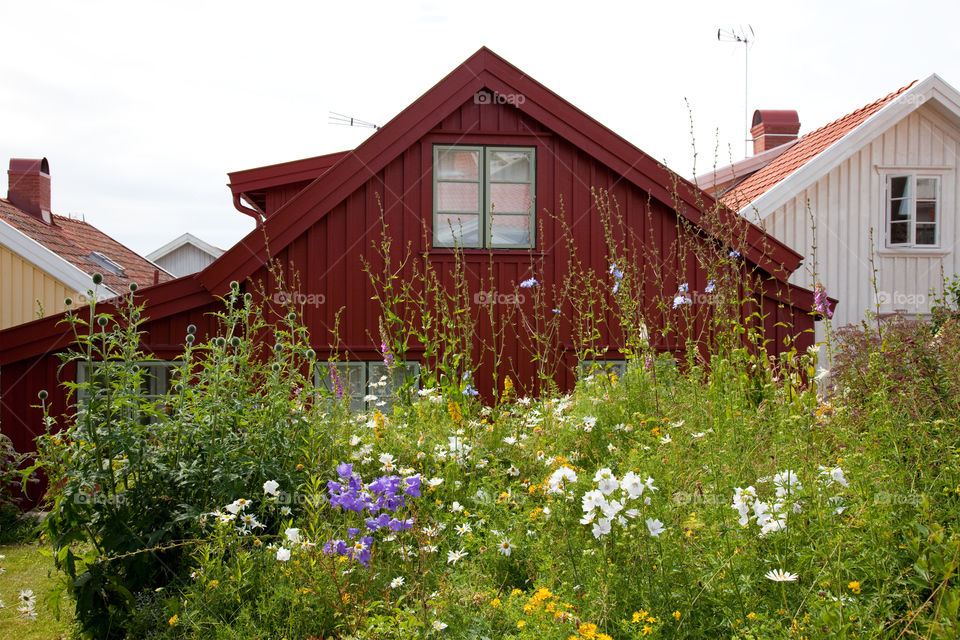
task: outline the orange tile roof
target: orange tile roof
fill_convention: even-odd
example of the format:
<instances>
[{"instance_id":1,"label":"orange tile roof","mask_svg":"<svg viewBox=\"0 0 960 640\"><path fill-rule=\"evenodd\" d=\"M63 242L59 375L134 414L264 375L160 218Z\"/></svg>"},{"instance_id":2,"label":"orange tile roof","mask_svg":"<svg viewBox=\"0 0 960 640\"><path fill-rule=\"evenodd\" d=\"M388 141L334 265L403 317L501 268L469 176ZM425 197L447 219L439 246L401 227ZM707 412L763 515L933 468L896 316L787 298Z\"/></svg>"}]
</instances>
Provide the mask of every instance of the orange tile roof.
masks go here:
<instances>
[{"instance_id":1,"label":"orange tile roof","mask_svg":"<svg viewBox=\"0 0 960 640\"><path fill-rule=\"evenodd\" d=\"M53 224L48 225L32 215L21 210L5 199L0 199L0 218L12 226L88 274L101 273L104 279L104 284L116 293L123 293L131 282L141 286L154 284L154 275L158 267L86 222L57 215L52 216ZM124 268L120 275L111 272L89 258L92 251L99 252ZM159 281L164 282L174 277L160 269Z\"/></svg>"},{"instance_id":2,"label":"orange tile roof","mask_svg":"<svg viewBox=\"0 0 960 640\"><path fill-rule=\"evenodd\" d=\"M720 199L735 212L741 210L809 162L826 149L849 133L917 82L914 81L900 89L837 120L801 137L794 146L778 157L728 190Z\"/></svg>"}]
</instances>

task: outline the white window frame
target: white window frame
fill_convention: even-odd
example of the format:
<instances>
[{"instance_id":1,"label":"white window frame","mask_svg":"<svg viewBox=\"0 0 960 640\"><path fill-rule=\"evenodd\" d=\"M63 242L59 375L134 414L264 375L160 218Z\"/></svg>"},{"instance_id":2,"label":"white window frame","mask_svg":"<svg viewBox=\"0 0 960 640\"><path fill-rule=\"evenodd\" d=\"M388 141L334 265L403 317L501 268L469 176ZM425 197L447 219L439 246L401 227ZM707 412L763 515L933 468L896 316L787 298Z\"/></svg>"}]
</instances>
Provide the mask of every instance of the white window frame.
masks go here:
<instances>
[{"instance_id":1,"label":"white window frame","mask_svg":"<svg viewBox=\"0 0 960 640\"><path fill-rule=\"evenodd\" d=\"M369 383L376 382L389 371L382 360L337 362L333 364L344 390L344 395L349 397L351 411L360 411L389 408L397 399L396 393L398 384L388 384L389 393L384 394L382 388L371 388ZM327 364L322 363L315 367L314 378L315 385L333 393L334 387ZM403 368L406 372L404 380L412 379L414 388L419 387L420 363L415 360L396 364L395 375ZM378 395L378 401L365 402L364 398L368 395ZM355 387L350 388L351 376L355 381ZM387 403L381 407L375 406L380 401Z\"/></svg>"},{"instance_id":2,"label":"white window frame","mask_svg":"<svg viewBox=\"0 0 960 640\"><path fill-rule=\"evenodd\" d=\"M535 249L537 232L536 221L536 146L474 145L437 144L433 146L433 246L437 248L450 248L457 246L464 248L509 249ZM477 242L462 242L462 237L455 243L444 243L437 240L440 215L472 214L465 212L439 211L438 185L443 182L457 182L478 184L478 227ZM530 153L530 179L526 181L491 180L489 167L492 153L499 151L524 151ZM474 151L479 153L478 180L469 180L439 179L439 153L448 150ZM529 184L531 196L528 213L498 213L490 210L490 189L492 184ZM491 235L492 215L503 216L528 216L529 224L528 242L522 244L494 243ZM457 235L458 231L455 227L453 234Z\"/></svg>"},{"instance_id":3,"label":"white window frame","mask_svg":"<svg viewBox=\"0 0 960 640\"><path fill-rule=\"evenodd\" d=\"M616 374L617 379L623 379L627 370L627 361L623 359L589 359L578 362L578 379L582 379L590 375L595 375L599 372L608 376L611 372Z\"/></svg>"},{"instance_id":4,"label":"white window frame","mask_svg":"<svg viewBox=\"0 0 960 640\"><path fill-rule=\"evenodd\" d=\"M906 250L920 252L940 249L944 226L943 214L944 210L944 172L935 170L889 169L884 175L883 208L884 249L891 251ZM934 228L935 242L931 244L916 244L917 219L916 215L918 198L917 183L918 179L931 179L935 181L935 210L933 223L918 223L922 225L932 224ZM892 181L897 178L907 178L909 182L908 192L912 194L908 220L897 222L892 221ZM895 243L891 241L891 228L892 224L902 224L908 228L907 242Z\"/></svg>"},{"instance_id":5,"label":"white window frame","mask_svg":"<svg viewBox=\"0 0 960 640\"><path fill-rule=\"evenodd\" d=\"M148 360L135 363L142 368L151 371L147 377L148 387L146 398L155 402L167 396L171 385L171 374L182 363L178 361ZM86 361L78 361L77 366L76 383L81 386L91 380L91 365L94 370L101 365L104 361L95 361L91 363ZM78 411L82 413L89 398L87 387L79 386L76 393L75 405Z\"/></svg>"}]
</instances>

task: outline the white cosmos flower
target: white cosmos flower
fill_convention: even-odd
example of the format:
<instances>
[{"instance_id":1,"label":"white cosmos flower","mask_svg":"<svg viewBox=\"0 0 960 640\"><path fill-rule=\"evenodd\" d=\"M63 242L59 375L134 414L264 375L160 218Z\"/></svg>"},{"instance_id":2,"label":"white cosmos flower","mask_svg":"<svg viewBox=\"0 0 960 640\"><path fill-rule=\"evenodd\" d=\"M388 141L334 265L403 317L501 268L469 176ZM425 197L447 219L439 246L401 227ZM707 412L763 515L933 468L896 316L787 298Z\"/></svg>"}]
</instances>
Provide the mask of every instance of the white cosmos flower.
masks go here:
<instances>
[{"instance_id":1,"label":"white cosmos flower","mask_svg":"<svg viewBox=\"0 0 960 640\"><path fill-rule=\"evenodd\" d=\"M509 445L515 445L517 441L516 437L510 436L503 439L503 442Z\"/></svg>"},{"instance_id":2,"label":"white cosmos flower","mask_svg":"<svg viewBox=\"0 0 960 640\"><path fill-rule=\"evenodd\" d=\"M244 510L249 503L249 501L243 498L239 498L232 503L226 506L225 509L230 513L235 515L240 511Z\"/></svg>"},{"instance_id":3,"label":"white cosmos flower","mask_svg":"<svg viewBox=\"0 0 960 640\"><path fill-rule=\"evenodd\" d=\"M598 490L592 490L583 495L582 501L582 510L587 513L590 514L596 509L601 507L605 502L605 499L602 493Z\"/></svg>"},{"instance_id":4,"label":"white cosmos flower","mask_svg":"<svg viewBox=\"0 0 960 640\"><path fill-rule=\"evenodd\" d=\"M455 530L458 536L462 536L468 533L472 533L472 526L468 523L463 523L463 524L455 526Z\"/></svg>"},{"instance_id":5,"label":"white cosmos flower","mask_svg":"<svg viewBox=\"0 0 960 640\"><path fill-rule=\"evenodd\" d=\"M654 537L658 537L665 529L664 524L658 519L648 518L645 522L648 528L650 535Z\"/></svg>"},{"instance_id":6,"label":"white cosmos flower","mask_svg":"<svg viewBox=\"0 0 960 640\"><path fill-rule=\"evenodd\" d=\"M609 468L601 468L596 473L594 477L594 482L597 482L599 491L605 496L610 494L618 488L620 484L616 477Z\"/></svg>"},{"instance_id":7,"label":"white cosmos flower","mask_svg":"<svg viewBox=\"0 0 960 640\"><path fill-rule=\"evenodd\" d=\"M621 481L621 487L625 494L631 499L635 499L641 496L645 488L644 482L633 472L631 471L626 473Z\"/></svg>"},{"instance_id":8,"label":"white cosmos flower","mask_svg":"<svg viewBox=\"0 0 960 640\"><path fill-rule=\"evenodd\" d=\"M768 571L765 575L765 577L770 580L776 582L792 582L797 580L798 575L790 572L785 572L781 569Z\"/></svg>"},{"instance_id":9,"label":"white cosmos flower","mask_svg":"<svg viewBox=\"0 0 960 640\"><path fill-rule=\"evenodd\" d=\"M443 483L443 479L438 477L434 477L434 478L429 479L427 483L429 487L436 487Z\"/></svg>"},{"instance_id":10,"label":"white cosmos flower","mask_svg":"<svg viewBox=\"0 0 960 640\"><path fill-rule=\"evenodd\" d=\"M548 493L557 494L563 492L566 483L575 483L578 479L574 470L568 467L560 467L552 473L548 480Z\"/></svg>"},{"instance_id":11,"label":"white cosmos flower","mask_svg":"<svg viewBox=\"0 0 960 640\"><path fill-rule=\"evenodd\" d=\"M432 628L437 631L441 631L447 628L448 626L447 624L442 622L438 620L434 620L432 624Z\"/></svg>"},{"instance_id":12,"label":"white cosmos flower","mask_svg":"<svg viewBox=\"0 0 960 640\"><path fill-rule=\"evenodd\" d=\"M512 550L516 548L516 546L512 544L510 540L506 538L502 538L498 544L498 552L504 556L508 558L511 554Z\"/></svg>"},{"instance_id":13,"label":"white cosmos flower","mask_svg":"<svg viewBox=\"0 0 960 640\"><path fill-rule=\"evenodd\" d=\"M509 469L506 472L509 476L514 477L519 476L520 472L514 465L511 465Z\"/></svg>"},{"instance_id":14,"label":"white cosmos flower","mask_svg":"<svg viewBox=\"0 0 960 640\"><path fill-rule=\"evenodd\" d=\"M612 519L624 508L624 500L619 501L611 500L600 507L604 515L608 519Z\"/></svg>"},{"instance_id":15,"label":"white cosmos flower","mask_svg":"<svg viewBox=\"0 0 960 640\"><path fill-rule=\"evenodd\" d=\"M285 562L289 560L291 556L291 553L289 549L283 547L279 547L276 552L276 559L281 562Z\"/></svg>"},{"instance_id":16,"label":"white cosmos flower","mask_svg":"<svg viewBox=\"0 0 960 640\"><path fill-rule=\"evenodd\" d=\"M788 494L792 494L803 488L796 473L790 469L782 472L775 474L773 481L776 488L776 493L777 497L782 497Z\"/></svg>"},{"instance_id":17,"label":"white cosmos flower","mask_svg":"<svg viewBox=\"0 0 960 640\"><path fill-rule=\"evenodd\" d=\"M263 488L264 494L275 496L279 495L279 483L274 480L269 480L263 483Z\"/></svg>"},{"instance_id":18,"label":"white cosmos flower","mask_svg":"<svg viewBox=\"0 0 960 640\"><path fill-rule=\"evenodd\" d=\"M600 518L593 526L593 535L598 539L610 533L611 529L611 520L607 518Z\"/></svg>"},{"instance_id":19,"label":"white cosmos flower","mask_svg":"<svg viewBox=\"0 0 960 640\"><path fill-rule=\"evenodd\" d=\"M404 585L404 577L396 577L391 581L390 586L391 589L396 589Z\"/></svg>"}]
</instances>

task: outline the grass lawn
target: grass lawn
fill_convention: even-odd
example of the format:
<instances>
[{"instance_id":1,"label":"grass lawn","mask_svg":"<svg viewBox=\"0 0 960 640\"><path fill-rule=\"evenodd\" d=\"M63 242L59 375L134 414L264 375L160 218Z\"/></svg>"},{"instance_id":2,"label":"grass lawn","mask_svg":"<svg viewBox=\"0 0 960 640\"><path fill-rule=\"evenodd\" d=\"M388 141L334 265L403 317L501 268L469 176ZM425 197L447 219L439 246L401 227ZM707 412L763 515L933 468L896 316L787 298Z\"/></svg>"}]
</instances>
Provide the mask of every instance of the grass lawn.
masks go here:
<instances>
[{"instance_id":1,"label":"grass lawn","mask_svg":"<svg viewBox=\"0 0 960 640\"><path fill-rule=\"evenodd\" d=\"M57 620L45 601L46 593L56 582L58 577L54 569L52 559L40 553L40 545L37 541L19 544L0 545L0 555L6 556L0 562L4 570L0 575L0 598L5 606L0 611L0 637L21 640L53 640L70 637L72 617L72 604L65 595L61 604L61 619ZM17 614L18 594L21 589L32 589L37 597L37 619L33 621L23 619Z\"/></svg>"}]
</instances>

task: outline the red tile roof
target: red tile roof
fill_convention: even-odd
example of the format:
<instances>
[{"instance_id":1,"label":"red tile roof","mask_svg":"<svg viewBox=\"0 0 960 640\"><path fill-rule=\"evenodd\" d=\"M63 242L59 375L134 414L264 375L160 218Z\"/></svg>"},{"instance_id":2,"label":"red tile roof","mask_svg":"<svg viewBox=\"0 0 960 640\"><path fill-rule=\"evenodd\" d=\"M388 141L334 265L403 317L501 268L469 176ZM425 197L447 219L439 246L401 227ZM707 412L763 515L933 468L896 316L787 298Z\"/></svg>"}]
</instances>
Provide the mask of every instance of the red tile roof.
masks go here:
<instances>
[{"instance_id":1,"label":"red tile roof","mask_svg":"<svg viewBox=\"0 0 960 640\"><path fill-rule=\"evenodd\" d=\"M0 199L0 219L9 224L88 274L101 273L104 279L104 284L116 293L123 293L131 282L143 287L153 284L155 275L159 268L131 250L84 221L53 215L53 224L47 225L36 217L19 209L5 199ZM115 274L92 260L89 255L94 251L99 252L123 268L121 273ZM159 273L159 281L164 282L174 278L161 269Z\"/></svg>"},{"instance_id":2,"label":"red tile roof","mask_svg":"<svg viewBox=\"0 0 960 640\"><path fill-rule=\"evenodd\" d=\"M826 149L849 133L902 93L914 85L916 80L892 93L837 120L805 135L790 149L733 187L720 198L724 203L735 211L741 210L809 162Z\"/></svg>"}]
</instances>

